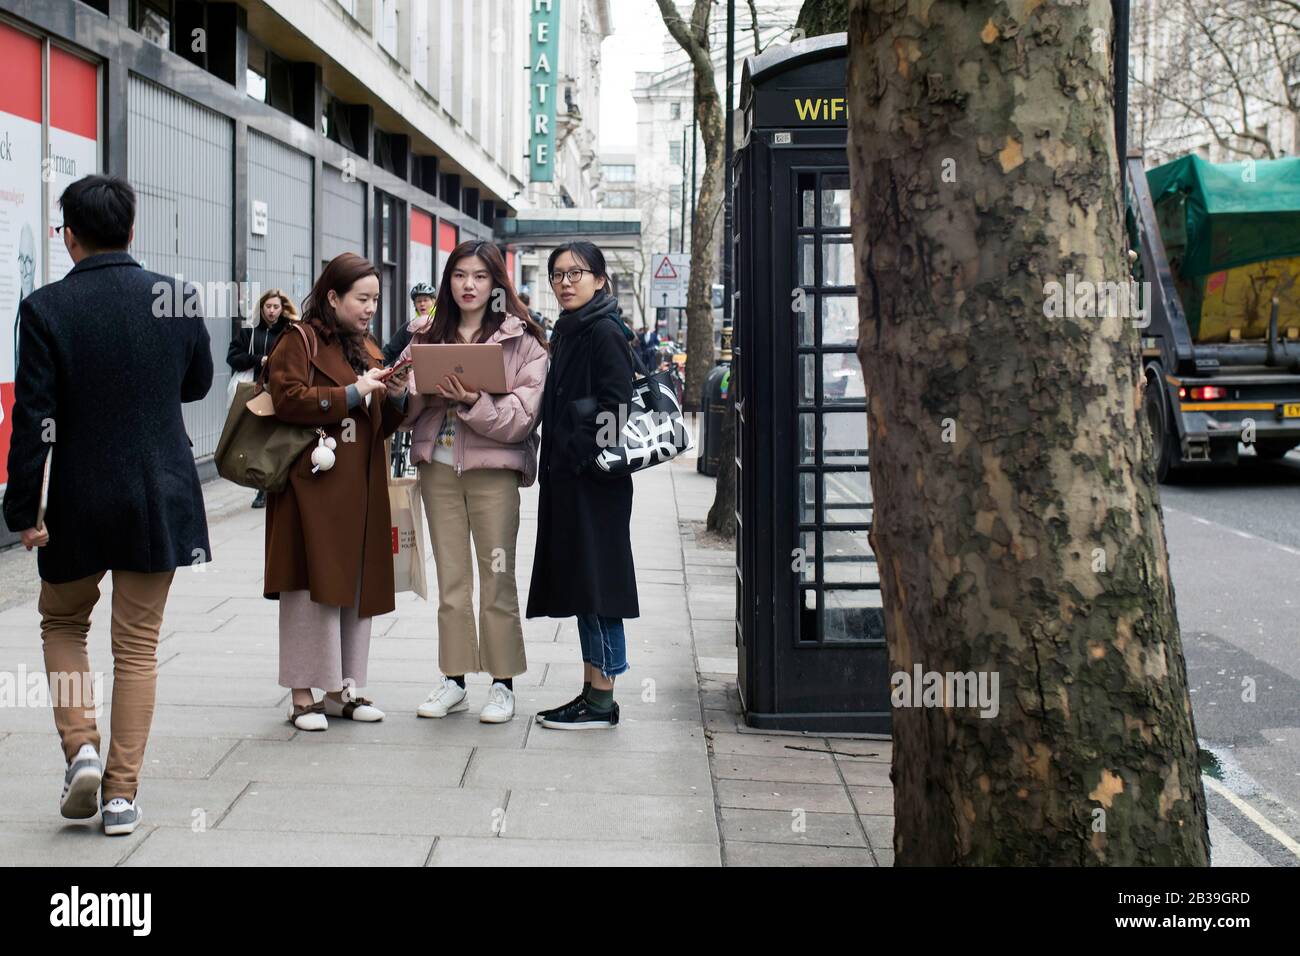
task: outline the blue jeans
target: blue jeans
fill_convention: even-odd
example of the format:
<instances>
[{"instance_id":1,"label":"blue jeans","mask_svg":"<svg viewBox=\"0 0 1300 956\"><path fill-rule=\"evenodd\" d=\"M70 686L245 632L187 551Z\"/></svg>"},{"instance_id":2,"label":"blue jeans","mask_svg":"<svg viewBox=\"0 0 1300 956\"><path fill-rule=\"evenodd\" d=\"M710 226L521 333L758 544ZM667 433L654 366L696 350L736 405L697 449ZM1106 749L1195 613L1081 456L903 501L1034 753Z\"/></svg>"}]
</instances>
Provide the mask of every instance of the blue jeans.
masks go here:
<instances>
[{"instance_id":1,"label":"blue jeans","mask_svg":"<svg viewBox=\"0 0 1300 956\"><path fill-rule=\"evenodd\" d=\"M583 661L597 667L605 677L612 678L628 670L629 666L626 657L626 639L622 619L593 615L577 615L577 622Z\"/></svg>"}]
</instances>

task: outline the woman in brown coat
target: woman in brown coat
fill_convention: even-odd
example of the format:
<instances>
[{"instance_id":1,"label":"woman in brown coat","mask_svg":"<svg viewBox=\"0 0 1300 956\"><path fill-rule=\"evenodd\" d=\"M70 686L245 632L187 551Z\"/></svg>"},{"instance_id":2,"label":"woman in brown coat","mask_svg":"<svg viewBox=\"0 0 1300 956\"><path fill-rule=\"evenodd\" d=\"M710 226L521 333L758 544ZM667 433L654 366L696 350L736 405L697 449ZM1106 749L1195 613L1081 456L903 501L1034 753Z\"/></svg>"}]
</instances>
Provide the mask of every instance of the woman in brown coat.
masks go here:
<instances>
[{"instance_id":1,"label":"woman in brown coat","mask_svg":"<svg viewBox=\"0 0 1300 956\"><path fill-rule=\"evenodd\" d=\"M315 427L323 433L319 443L308 448L293 466L285 491L268 496L264 595L280 601L280 685L293 689L289 720L302 730L326 730L326 715L371 721L382 719L384 713L354 692L365 685L372 617L394 610L394 583L384 442L401 424L405 402L405 372L382 379L382 354L368 332L381 289L376 269L362 257L346 252L327 264L305 303L302 324L307 337L294 333L281 336L268 361L268 384L277 418L292 424ZM311 688L325 690L324 700L316 702Z\"/></svg>"}]
</instances>

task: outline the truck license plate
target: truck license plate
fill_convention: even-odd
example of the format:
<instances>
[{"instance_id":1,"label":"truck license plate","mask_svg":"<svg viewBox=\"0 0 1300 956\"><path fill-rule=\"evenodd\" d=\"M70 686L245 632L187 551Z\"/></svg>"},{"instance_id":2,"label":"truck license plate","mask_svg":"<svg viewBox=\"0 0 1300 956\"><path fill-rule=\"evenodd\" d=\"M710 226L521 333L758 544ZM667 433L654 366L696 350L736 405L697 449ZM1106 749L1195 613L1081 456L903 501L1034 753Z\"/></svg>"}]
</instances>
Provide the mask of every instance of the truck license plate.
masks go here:
<instances>
[{"instance_id":1,"label":"truck license plate","mask_svg":"<svg viewBox=\"0 0 1300 956\"><path fill-rule=\"evenodd\" d=\"M1282 408L1283 416L1287 418L1300 417L1300 403L1285 403Z\"/></svg>"}]
</instances>

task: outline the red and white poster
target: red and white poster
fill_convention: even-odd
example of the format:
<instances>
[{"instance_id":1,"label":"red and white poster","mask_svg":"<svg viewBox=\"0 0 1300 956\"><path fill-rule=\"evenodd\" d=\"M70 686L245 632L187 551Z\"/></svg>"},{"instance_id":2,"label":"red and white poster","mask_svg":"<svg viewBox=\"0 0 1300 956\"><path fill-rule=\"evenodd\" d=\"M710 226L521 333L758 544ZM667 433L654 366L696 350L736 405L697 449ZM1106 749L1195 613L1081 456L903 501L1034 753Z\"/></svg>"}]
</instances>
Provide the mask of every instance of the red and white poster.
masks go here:
<instances>
[{"instance_id":1,"label":"red and white poster","mask_svg":"<svg viewBox=\"0 0 1300 956\"><path fill-rule=\"evenodd\" d=\"M410 288L421 282L433 284L433 219L431 215L412 206L410 213L408 268L408 302Z\"/></svg>"},{"instance_id":2,"label":"red and white poster","mask_svg":"<svg viewBox=\"0 0 1300 956\"><path fill-rule=\"evenodd\" d=\"M58 200L64 189L74 181L98 171L98 73L96 65L57 47L51 47L49 148L46 177L48 184L49 220L49 282L63 278L73 265L60 234L53 228L63 222Z\"/></svg>"},{"instance_id":3,"label":"red and white poster","mask_svg":"<svg viewBox=\"0 0 1300 956\"><path fill-rule=\"evenodd\" d=\"M41 41L0 23L0 487L6 483L14 397L15 357L18 307L22 298L31 293L41 279L44 242L40 242L42 185L41 174Z\"/></svg>"},{"instance_id":4,"label":"red and white poster","mask_svg":"<svg viewBox=\"0 0 1300 956\"><path fill-rule=\"evenodd\" d=\"M438 221L438 250L437 254L438 276L442 276L451 253L458 243L458 232L457 227L444 221Z\"/></svg>"}]
</instances>

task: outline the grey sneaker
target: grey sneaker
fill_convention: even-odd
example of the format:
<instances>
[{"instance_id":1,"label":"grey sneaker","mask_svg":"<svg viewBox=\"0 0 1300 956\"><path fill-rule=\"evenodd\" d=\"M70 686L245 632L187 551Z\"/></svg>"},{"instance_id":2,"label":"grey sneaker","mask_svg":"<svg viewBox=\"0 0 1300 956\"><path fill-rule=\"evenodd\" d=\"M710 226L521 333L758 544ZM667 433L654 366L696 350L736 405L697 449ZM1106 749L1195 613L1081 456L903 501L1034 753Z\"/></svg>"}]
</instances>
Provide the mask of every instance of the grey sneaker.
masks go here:
<instances>
[{"instance_id":1,"label":"grey sneaker","mask_svg":"<svg viewBox=\"0 0 1300 956\"><path fill-rule=\"evenodd\" d=\"M102 777L102 764L95 747L85 743L70 762L66 771L60 804L60 810L63 817L71 819L87 819L96 815L99 803L99 790Z\"/></svg>"},{"instance_id":2,"label":"grey sneaker","mask_svg":"<svg viewBox=\"0 0 1300 956\"><path fill-rule=\"evenodd\" d=\"M106 835L126 835L132 833L136 828L142 816L141 812L135 802L119 797L113 799L103 806L102 811L103 830Z\"/></svg>"}]
</instances>

